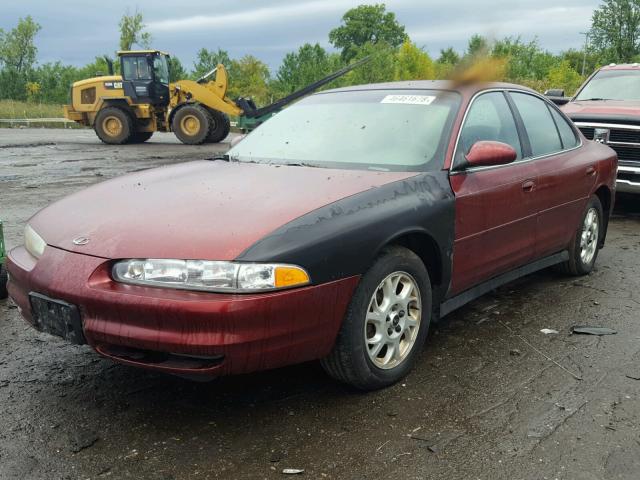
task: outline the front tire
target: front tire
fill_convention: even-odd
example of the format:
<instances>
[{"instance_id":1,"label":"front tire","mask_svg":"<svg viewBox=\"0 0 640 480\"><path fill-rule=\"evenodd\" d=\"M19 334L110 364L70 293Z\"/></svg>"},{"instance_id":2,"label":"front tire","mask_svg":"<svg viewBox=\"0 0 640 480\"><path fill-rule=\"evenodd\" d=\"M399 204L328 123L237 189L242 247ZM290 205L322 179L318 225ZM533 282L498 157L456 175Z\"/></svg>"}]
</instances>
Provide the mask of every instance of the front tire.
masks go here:
<instances>
[{"instance_id":1,"label":"front tire","mask_svg":"<svg viewBox=\"0 0 640 480\"><path fill-rule=\"evenodd\" d=\"M210 133L212 123L210 114L205 108L197 104L190 104L181 107L174 116L172 122L172 129L177 137L182 143L192 145L198 145L204 143L207 139Z\"/></svg>"},{"instance_id":2,"label":"front tire","mask_svg":"<svg viewBox=\"0 0 640 480\"><path fill-rule=\"evenodd\" d=\"M121 145L129 142L133 134L133 121L130 115L122 109L117 107L107 107L100 110L97 115L95 120L94 129L97 135L104 143L114 145Z\"/></svg>"},{"instance_id":3,"label":"front tire","mask_svg":"<svg viewBox=\"0 0 640 480\"><path fill-rule=\"evenodd\" d=\"M575 276L580 276L589 274L593 269L596 261L600 244L604 234L604 217L602 205L600 200L596 195L592 195L585 209L579 226L570 246L569 251L570 259L559 265L561 272Z\"/></svg>"},{"instance_id":4,"label":"front tire","mask_svg":"<svg viewBox=\"0 0 640 480\"><path fill-rule=\"evenodd\" d=\"M211 127L209 135L206 141L209 143L218 143L224 140L228 135L230 131L230 121L227 115L222 112L214 110L209 110L211 118Z\"/></svg>"},{"instance_id":5,"label":"front tire","mask_svg":"<svg viewBox=\"0 0 640 480\"><path fill-rule=\"evenodd\" d=\"M362 278L351 301L332 351L321 363L326 372L334 378L362 390L373 390L389 386L403 378L411 369L427 335L432 308L432 293L428 272L420 258L411 251L402 247L390 247L383 252Z\"/></svg>"},{"instance_id":6,"label":"front tire","mask_svg":"<svg viewBox=\"0 0 640 480\"><path fill-rule=\"evenodd\" d=\"M153 135L153 132L135 132L131 137L129 143L136 144L143 143L150 139Z\"/></svg>"}]
</instances>

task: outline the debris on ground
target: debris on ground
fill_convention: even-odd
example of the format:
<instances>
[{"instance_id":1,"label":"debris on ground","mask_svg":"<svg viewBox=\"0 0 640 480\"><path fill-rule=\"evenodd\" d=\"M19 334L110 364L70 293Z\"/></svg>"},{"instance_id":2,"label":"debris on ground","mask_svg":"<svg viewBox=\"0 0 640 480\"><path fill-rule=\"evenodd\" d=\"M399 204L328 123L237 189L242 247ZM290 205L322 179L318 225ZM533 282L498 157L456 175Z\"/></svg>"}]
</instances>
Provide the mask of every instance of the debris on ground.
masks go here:
<instances>
[{"instance_id":1,"label":"debris on ground","mask_svg":"<svg viewBox=\"0 0 640 480\"><path fill-rule=\"evenodd\" d=\"M541 333L546 334L557 334L560 332L554 329L544 328L540 330Z\"/></svg>"},{"instance_id":2,"label":"debris on ground","mask_svg":"<svg viewBox=\"0 0 640 480\"><path fill-rule=\"evenodd\" d=\"M293 475L298 474L302 474L304 471L304 469L286 468L281 472L284 474L291 474Z\"/></svg>"},{"instance_id":3,"label":"debris on ground","mask_svg":"<svg viewBox=\"0 0 640 480\"><path fill-rule=\"evenodd\" d=\"M640 373L629 373L625 375L627 378L635 380L640 380Z\"/></svg>"},{"instance_id":4,"label":"debris on ground","mask_svg":"<svg viewBox=\"0 0 640 480\"><path fill-rule=\"evenodd\" d=\"M613 329L605 327L585 326L572 326L570 330L572 334L580 334L597 335L599 336L604 335L608 335L617 334L617 331Z\"/></svg>"},{"instance_id":5,"label":"debris on ground","mask_svg":"<svg viewBox=\"0 0 640 480\"><path fill-rule=\"evenodd\" d=\"M94 432L90 430L81 430L75 432L70 435L70 449L72 453L77 453L83 450L92 446L99 440L99 436Z\"/></svg>"},{"instance_id":6,"label":"debris on ground","mask_svg":"<svg viewBox=\"0 0 640 480\"><path fill-rule=\"evenodd\" d=\"M511 349L509 352L510 355L513 356L519 356L521 355L521 351L517 349Z\"/></svg>"}]
</instances>

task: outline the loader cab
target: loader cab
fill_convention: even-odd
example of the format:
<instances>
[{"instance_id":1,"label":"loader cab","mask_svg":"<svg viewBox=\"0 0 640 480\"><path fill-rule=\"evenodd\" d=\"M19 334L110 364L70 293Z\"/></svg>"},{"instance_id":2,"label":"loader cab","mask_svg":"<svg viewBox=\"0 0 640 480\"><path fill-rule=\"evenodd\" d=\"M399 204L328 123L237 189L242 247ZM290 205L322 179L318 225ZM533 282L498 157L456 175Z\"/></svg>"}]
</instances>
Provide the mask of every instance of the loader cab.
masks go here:
<instances>
[{"instance_id":1,"label":"loader cab","mask_svg":"<svg viewBox=\"0 0 640 480\"><path fill-rule=\"evenodd\" d=\"M145 50L141 51L122 51L117 53L120 59L124 93L132 99L134 103L140 104L144 103L167 106L169 102L169 79L168 54L154 50Z\"/></svg>"}]
</instances>

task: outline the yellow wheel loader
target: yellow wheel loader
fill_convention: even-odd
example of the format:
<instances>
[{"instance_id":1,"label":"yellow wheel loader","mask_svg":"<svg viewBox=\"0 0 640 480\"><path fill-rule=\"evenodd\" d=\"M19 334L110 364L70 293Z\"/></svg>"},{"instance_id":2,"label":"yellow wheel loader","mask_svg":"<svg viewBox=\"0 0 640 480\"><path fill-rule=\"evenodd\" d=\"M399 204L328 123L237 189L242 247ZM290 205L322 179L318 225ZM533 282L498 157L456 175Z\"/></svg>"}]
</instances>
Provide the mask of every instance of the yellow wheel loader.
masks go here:
<instances>
[{"instance_id":1,"label":"yellow wheel loader","mask_svg":"<svg viewBox=\"0 0 640 480\"><path fill-rule=\"evenodd\" d=\"M71 86L71 105L64 105L64 117L84 125L93 127L98 137L107 144L142 143L149 139L156 131L173 132L182 143L189 144L216 143L225 139L230 131L229 115L238 117L238 127L244 131L249 131L288 104L346 73L364 62L366 58L344 68L266 107L258 108L251 99L241 98L234 100L227 98L228 77L224 65L220 64L197 81L181 80L169 83L169 73L168 54L157 50L118 51L121 75L113 75L113 65L109 61L109 74L76 82Z\"/></svg>"}]
</instances>

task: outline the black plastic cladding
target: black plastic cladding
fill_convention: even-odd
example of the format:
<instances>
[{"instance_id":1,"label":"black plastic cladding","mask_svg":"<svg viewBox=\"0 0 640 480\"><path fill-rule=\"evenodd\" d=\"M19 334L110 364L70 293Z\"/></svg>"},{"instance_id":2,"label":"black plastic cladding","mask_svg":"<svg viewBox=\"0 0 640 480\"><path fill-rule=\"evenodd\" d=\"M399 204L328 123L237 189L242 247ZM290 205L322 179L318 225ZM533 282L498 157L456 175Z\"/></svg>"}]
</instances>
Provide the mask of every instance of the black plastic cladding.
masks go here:
<instances>
[{"instance_id":1,"label":"black plastic cladding","mask_svg":"<svg viewBox=\"0 0 640 480\"><path fill-rule=\"evenodd\" d=\"M318 284L365 273L383 247L408 234L420 233L429 235L438 245L442 266L440 288L436 289L437 300L441 300L449 286L451 274L451 260L455 221L455 205L447 171L421 173L407 179L387 184L347 197L306 214L279 228L251 246L238 257L238 261L275 262L297 264L307 269L314 284Z\"/></svg>"}]
</instances>

